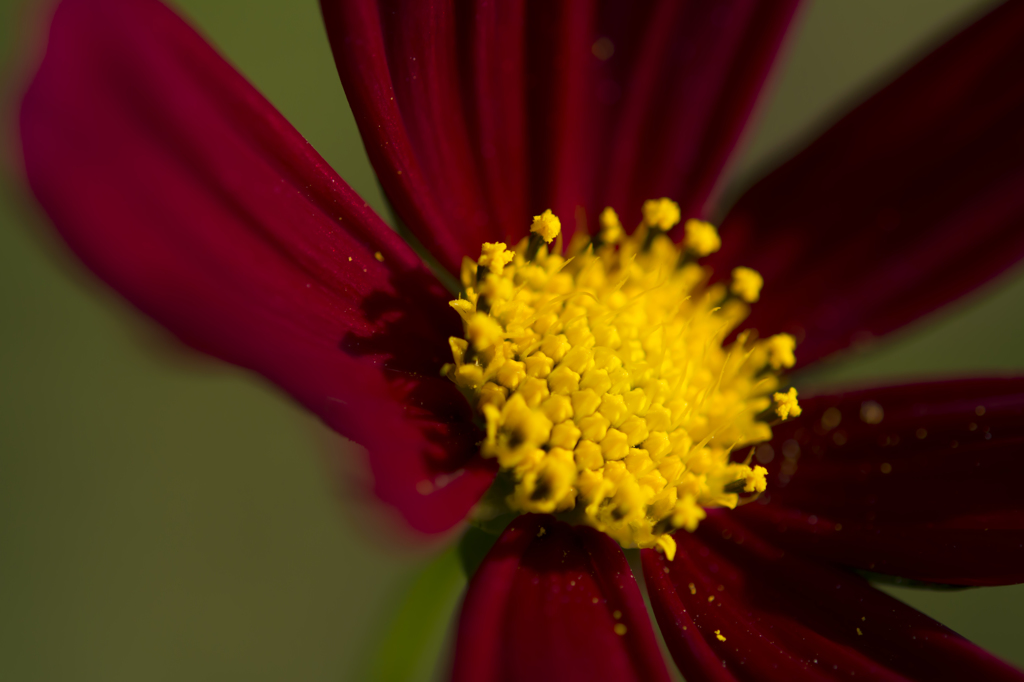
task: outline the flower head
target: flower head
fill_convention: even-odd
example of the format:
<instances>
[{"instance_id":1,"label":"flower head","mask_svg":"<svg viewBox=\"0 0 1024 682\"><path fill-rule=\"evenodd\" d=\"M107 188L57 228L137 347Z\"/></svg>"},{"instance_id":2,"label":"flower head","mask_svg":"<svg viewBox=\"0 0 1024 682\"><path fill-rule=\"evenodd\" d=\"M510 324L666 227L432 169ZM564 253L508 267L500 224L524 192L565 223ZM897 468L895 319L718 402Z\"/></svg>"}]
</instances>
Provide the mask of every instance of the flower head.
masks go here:
<instances>
[{"instance_id":1,"label":"flower head","mask_svg":"<svg viewBox=\"0 0 1024 682\"><path fill-rule=\"evenodd\" d=\"M378 176L401 221L464 290L454 302L411 247L381 222L264 99L178 18L154 0L63 0L55 14L46 54L21 106L21 131L27 179L69 246L106 282L195 348L262 373L370 454L376 492L421 533L445 532L471 515L488 488L516 513L469 584L455 654L455 679L668 679L653 630L621 546L639 547L652 607L673 658L688 676L843 674L862 678L1015 677L1008 667L835 565L957 585L1024 581L1019 495L991 495L1019 466L1024 387L1019 380L971 380L797 399L778 377L864 338L889 332L982 283L1022 257L1019 150L990 132L1019 130L1024 8L1008 2L955 38L741 197L717 229L705 220L720 175L793 13L795 2L630 5L625 20L603 5L485 3L454 14L438 3L410 3L397 11L366 1L321 3L340 73ZM955 430L968 414L979 420L967 436ZM776 415L800 418L769 428L773 401Z\"/></svg>"}]
</instances>

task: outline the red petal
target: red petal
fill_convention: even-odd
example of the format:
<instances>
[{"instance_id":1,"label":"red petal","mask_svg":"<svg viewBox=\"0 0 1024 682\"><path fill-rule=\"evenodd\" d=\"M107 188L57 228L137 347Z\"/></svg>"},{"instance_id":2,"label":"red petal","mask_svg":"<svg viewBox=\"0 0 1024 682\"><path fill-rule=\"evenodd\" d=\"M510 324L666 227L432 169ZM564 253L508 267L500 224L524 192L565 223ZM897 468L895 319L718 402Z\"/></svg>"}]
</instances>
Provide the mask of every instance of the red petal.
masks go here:
<instances>
[{"instance_id":1,"label":"red petal","mask_svg":"<svg viewBox=\"0 0 1024 682\"><path fill-rule=\"evenodd\" d=\"M464 255L476 256L484 239L516 240L526 232L532 215L550 207L561 217L566 237L573 231L578 206L592 219L603 206L613 204L628 221L638 218L643 199L664 195L679 199L688 213L700 213L750 111L798 0L769 3L739 0L723 3L600 4L583 0L562 3L482 2L474 6L394 0L389 2L321 0L340 74L376 170L403 220L448 269L456 271ZM594 54L598 38L610 39L615 53L604 61Z\"/></svg>"},{"instance_id":2,"label":"red petal","mask_svg":"<svg viewBox=\"0 0 1024 682\"><path fill-rule=\"evenodd\" d=\"M642 597L621 549L605 535L587 527L571 527L548 516L528 515L517 518L505 531L470 582L460 618L453 678L457 682L558 680L588 682L669 679ZM626 628L620 636L615 629L620 624Z\"/></svg>"},{"instance_id":3,"label":"red petal","mask_svg":"<svg viewBox=\"0 0 1024 682\"><path fill-rule=\"evenodd\" d=\"M737 511L738 517L777 544L825 559L884 573L946 583L986 585L1024 583L1024 459L1024 379L975 379L872 389L804 400L802 417L776 428L767 494L758 501Z\"/></svg>"},{"instance_id":4,"label":"red petal","mask_svg":"<svg viewBox=\"0 0 1024 682\"><path fill-rule=\"evenodd\" d=\"M643 550L644 573L654 611L667 644L679 668L688 679L715 680L777 680L810 679L927 680L950 679L1022 680L1024 676L933 620L877 590L857 576L789 554L765 542L720 511L711 513L695 534L677 533L678 554L672 563L653 550Z\"/></svg>"},{"instance_id":5,"label":"red petal","mask_svg":"<svg viewBox=\"0 0 1024 682\"><path fill-rule=\"evenodd\" d=\"M457 274L463 256L478 257L481 243L505 239L503 218L490 214L463 107L456 37L456 15L449 2L394 2L322 0L321 5L339 72L372 162L387 195L404 222L446 269ZM528 227L519 205L520 233ZM514 125L503 130L514 144ZM513 175L522 176L526 169L512 166ZM495 47L508 43L502 38Z\"/></svg>"},{"instance_id":6,"label":"red petal","mask_svg":"<svg viewBox=\"0 0 1024 682\"><path fill-rule=\"evenodd\" d=\"M800 0L765 2L734 0L727 2L684 3L663 1L645 17L643 35L623 35L622 48L630 50L628 66L619 65L618 79L622 100L608 137L611 142L602 191L596 198L616 207L630 225L639 220L642 201L666 195L680 202L683 216L703 216L717 180L744 127ZM602 17L602 33L617 36L639 18L618 17L610 8ZM634 5L631 13L641 14Z\"/></svg>"},{"instance_id":7,"label":"red petal","mask_svg":"<svg viewBox=\"0 0 1024 682\"><path fill-rule=\"evenodd\" d=\"M592 223L603 206L612 205L629 227L639 221L642 201L666 195L680 202L684 215L700 214L745 123L798 2L794 0L770 3L747 1L681 3L667 0L657 3L549 3L532 6L527 29L529 68L527 83L530 110L532 206L552 208L570 228L576 207L584 208ZM614 51L609 58L601 61L599 39L607 39Z\"/></svg>"},{"instance_id":8,"label":"red petal","mask_svg":"<svg viewBox=\"0 0 1024 682\"><path fill-rule=\"evenodd\" d=\"M472 70L465 78L466 107L473 144L481 170L481 181L484 185L491 220L499 227L498 233L509 242L515 242L524 234L528 224L527 190L530 171L527 165L524 61L526 12L522 0L504 0L460 5L456 8L465 15L461 23L470 29L460 41L459 47L463 62Z\"/></svg>"},{"instance_id":9,"label":"red petal","mask_svg":"<svg viewBox=\"0 0 1024 682\"><path fill-rule=\"evenodd\" d=\"M943 305L994 277L1024 256L1024 142L1020 132L1024 100L1024 4L1006 3L947 43L893 83L846 116L807 149L763 180L742 198L722 224L724 250L717 257L718 272L727 273L729 264L756 267L765 277L764 293L747 324L764 332L789 331L804 339L796 355L802 365L855 342L885 333Z\"/></svg>"},{"instance_id":10,"label":"red petal","mask_svg":"<svg viewBox=\"0 0 1024 682\"><path fill-rule=\"evenodd\" d=\"M446 294L409 248L374 215L272 107L177 16L156 2L66 0L56 11L45 58L21 106L21 128L26 170L32 188L68 244L103 280L186 342L216 356L264 374L339 431L369 449L381 497L398 505L414 528L441 531L458 522L488 483L489 476L471 463L476 435L465 400L437 371L448 355L446 336L457 328L457 318L445 307Z\"/></svg>"}]
</instances>

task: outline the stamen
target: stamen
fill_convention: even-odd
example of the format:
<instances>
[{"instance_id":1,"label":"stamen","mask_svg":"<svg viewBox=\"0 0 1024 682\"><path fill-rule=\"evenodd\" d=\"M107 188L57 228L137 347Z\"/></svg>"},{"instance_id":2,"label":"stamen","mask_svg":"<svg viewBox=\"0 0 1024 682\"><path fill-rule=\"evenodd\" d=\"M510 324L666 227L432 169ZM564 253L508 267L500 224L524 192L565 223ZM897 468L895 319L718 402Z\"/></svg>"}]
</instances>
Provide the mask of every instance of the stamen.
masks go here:
<instances>
[{"instance_id":1,"label":"stamen","mask_svg":"<svg viewBox=\"0 0 1024 682\"><path fill-rule=\"evenodd\" d=\"M515 253L507 250L507 246L503 243L484 243L482 247L482 252L478 264L487 268L493 273L500 273L503 268L514 259Z\"/></svg>"},{"instance_id":2,"label":"stamen","mask_svg":"<svg viewBox=\"0 0 1024 682\"><path fill-rule=\"evenodd\" d=\"M695 219L691 219L686 222L684 229L686 234L684 242L689 251L693 252L698 257L703 257L718 251L721 246L721 241L716 229L709 223Z\"/></svg>"},{"instance_id":3,"label":"stamen","mask_svg":"<svg viewBox=\"0 0 1024 682\"><path fill-rule=\"evenodd\" d=\"M769 440L772 430L759 416L774 411L783 418L800 414L795 389L781 394L778 372L795 364L793 337L783 334L760 340L747 330L726 347L722 345L760 296L761 275L747 268L736 268L731 285L707 285L711 273L696 261L722 245L713 225L689 219L683 249L661 236L680 221L678 204L663 199L644 203L641 227L627 237L613 209L604 209L599 218L600 231L593 241L580 234L569 245L569 258L561 256L560 221L549 210L534 219L530 236L511 250L504 244L484 244L479 262L465 259L461 277L466 296L450 303L463 319L465 337L450 339L454 361L446 372L470 397L487 427L482 456L494 458L515 486L505 502L512 511L554 513L601 530L626 547L658 547L671 559L676 549L669 532L695 529L710 507L735 507L766 490L765 468L731 460L732 450Z\"/></svg>"},{"instance_id":4,"label":"stamen","mask_svg":"<svg viewBox=\"0 0 1024 682\"><path fill-rule=\"evenodd\" d=\"M525 256L526 260L531 261L536 257L541 246L545 243L549 244L560 234L561 228L560 220L554 215L550 209L546 209L540 216L535 216L530 229L531 233Z\"/></svg>"},{"instance_id":5,"label":"stamen","mask_svg":"<svg viewBox=\"0 0 1024 682\"><path fill-rule=\"evenodd\" d=\"M618 243L626 235L616 212L610 207L606 207L602 212L599 217L600 230L596 241L595 246L604 245L604 244L611 245Z\"/></svg>"},{"instance_id":6,"label":"stamen","mask_svg":"<svg viewBox=\"0 0 1024 682\"><path fill-rule=\"evenodd\" d=\"M798 416L803 412L797 401L797 390L791 386L787 393L775 393L773 397L776 404L776 412L780 418L784 420L789 418Z\"/></svg>"},{"instance_id":7,"label":"stamen","mask_svg":"<svg viewBox=\"0 0 1024 682\"><path fill-rule=\"evenodd\" d=\"M763 278L757 271L746 267L737 267L732 272L733 280L729 291L747 303L753 303L758 301L763 283Z\"/></svg>"},{"instance_id":8,"label":"stamen","mask_svg":"<svg viewBox=\"0 0 1024 682\"><path fill-rule=\"evenodd\" d=\"M649 200L644 203L642 210L644 222L648 227L657 228L663 231L667 231L676 225L680 221L681 217L680 209L678 204L666 198L655 200Z\"/></svg>"},{"instance_id":9,"label":"stamen","mask_svg":"<svg viewBox=\"0 0 1024 682\"><path fill-rule=\"evenodd\" d=\"M679 222L681 214L678 204L666 198L656 200L649 200L644 203L642 211L643 215L643 226L648 230L641 249L642 252L647 252L657 237L665 233Z\"/></svg>"}]
</instances>

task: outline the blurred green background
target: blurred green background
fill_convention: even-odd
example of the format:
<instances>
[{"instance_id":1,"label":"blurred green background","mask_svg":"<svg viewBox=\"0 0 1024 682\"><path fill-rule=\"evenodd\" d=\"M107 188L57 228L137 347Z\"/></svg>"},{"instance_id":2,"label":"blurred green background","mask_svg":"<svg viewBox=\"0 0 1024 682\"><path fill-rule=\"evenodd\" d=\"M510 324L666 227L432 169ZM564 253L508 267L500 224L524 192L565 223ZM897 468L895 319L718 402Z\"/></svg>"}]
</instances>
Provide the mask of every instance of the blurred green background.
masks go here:
<instances>
[{"instance_id":1,"label":"blurred green background","mask_svg":"<svg viewBox=\"0 0 1024 682\"><path fill-rule=\"evenodd\" d=\"M0 674L4 680L346 680L393 674L381 667L381 640L386 664L406 655L407 620L385 637L405 594L430 556L362 523L368 511L344 496L330 472L329 453L346 446L258 378L180 351L156 328L99 285L61 249L9 164L0 187ZM731 194L933 45L994 3L974 0L820 0L805 11L732 174ZM358 192L380 211L381 197L334 70L316 2L253 0L182 0L177 7L271 100ZM858 383L879 378L1024 370L1024 280L1016 273L863 353L801 378L801 386ZM1002 656L1024 667L1024 586L945 593L891 590L896 595ZM0 48L7 99L3 153L10 158L15 134L11 113L26 50L46 13L39 1L0 0ZM460 584L446 556L432 569L438 595L414 606L451 613ZM445 634L442 617L426 642L427 661Z\"/></svg>"}]
</instances>

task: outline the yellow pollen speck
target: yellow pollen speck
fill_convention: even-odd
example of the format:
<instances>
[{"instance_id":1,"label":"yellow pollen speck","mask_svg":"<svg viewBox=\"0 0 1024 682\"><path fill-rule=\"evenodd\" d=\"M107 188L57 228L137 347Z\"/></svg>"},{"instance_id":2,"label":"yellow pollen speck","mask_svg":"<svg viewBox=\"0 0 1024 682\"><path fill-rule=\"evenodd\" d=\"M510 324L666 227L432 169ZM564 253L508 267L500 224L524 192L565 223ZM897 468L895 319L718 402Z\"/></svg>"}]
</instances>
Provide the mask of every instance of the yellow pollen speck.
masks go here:
<instances>
[{"instance_id":1,"label":"yellow pollen speck","mask_svg":"<svg viewBox=\"0 0 1024 682\"><path fill-rule=\"evenodd\" d=\"M599 603L599 599L596 597L592 598L592 604L597 604Z\"/></svg>"},{"instance_id":2,"label":"yellow pollen speck","mask_svg":"<svg viewBox=\"0 0 1024 682\"><path fill-rule=\"evenodd\" d=\"M542 526L538 529L537 538L542 537L546 534L546 528Z\"/></svg>"},{"instance_id":3,"label":"yellow pollen speck","mask_svg":"<svg viewBox=\"0 0 1024 682\"><path fill-rule=\"evenodd\" d=\"M552 242L559 234L561 230L561 224L559 219L549 209L544 211L541 215L535 217L530 229L531 233L537 233L548 243Z\"/></svg>"},{"instance_id":4,"label":"yellow pollen speck","mask_svg":"<svg viewBox=\"0 0 1024 682\"><path fill-rule=\"evenodd\" d=\"M715 600L715 596L713 595L709 595L708 599L706 600L710 603L714 601Z\"/></svg>"},{"instance_id":5,"label":"yellow pollen speck","mask_svg":"<svg viewBox=\"0 0 1024 682\"><path fill-rule=\"evenodd\" d=\"M384 258L383 254L379 251L378 251L374 253L374 258L379 262L383 262Z\"/></svg>"},{"instance_id":6,"label":"yellow pollen speck","mask_svg":"<svg viewBox=\"0 0 1024 682\"><path fill-rule=\"evenodd\" d=\"M880 464L880 469L883 474L887 474L891 473L892 469L892 465L887 462Z\"/></svg>"},{"instance_id":7,"label":"yellow pollen speck","mask_svg":"<svg viewBox=\"0 0 1024 682\"><path fill-rule=\"evenodd\" d=\"M650 227L654 227L664 231L668 230L675 226L679 222L681 217L680 208L677 203L666 198L655 200L649 200L645 202L642 208L643 219L645 224Z\"/></svg>"},{"instance_id":8,"label":"yellow pollen speck","mask_svg":"<svg viewBox=\"0 0 1024 682\"><path fill-rule=\"evenodd\" d=\"M616 623L614 626L614 631L617 635L622 636L626 634L628 630L627 626L622 623Z\"/></svg>"},{"instance_id":9,"label":"yellow pollen speck","mask_svg":"<svg viewBox=\"0 0 1024 682\"><path fill-rule=\"evenodd\" d=\"M730 286L730 291L743 300L748 303L756 302L759 298L761 290L763 286L763 278L757 271L750 268L742 267L737 267L732 272L733 281Z\"/></svg>"},{"instance_id":10,"label":"yellow pollen speck","mask_svg":"<svg viewBox=\"0 0 1024 682\"><path fill-rule=\"evenodd\" d=\"M460 280L464 291L451 305L463 320L463 337L450 339L453 359L444 372L470 400L485 430L481 456L497 460L500 484L510 489L486 513L572 513L577 522L599 529L627 548L657 548L671 561L676 553L675 531L696 529L711 507L734 508L767 490L767 470L739 456L772 437L766 415L781 384L779 372L795 364L793 337L784 334L758 340L751 332L734 333L749 312L749 306L729 297L725 286L708 284L711 272L691 257L712 252L721 244L714 227L699 221L687 222L687 259L664 230L678 222L678 206L667 199L644 205L645 226L627 236L612 208L600 213L600 232L592 241L583 236L574 237L563 256L559 219L548 210L534 219L531 236L514 245L484 243L479 260L464 259ZM793 390L776 409L788 417L800 413Z\"/></svg>"},{"instance_id":11,"label":"yellow pollen speck","mask_svg":"<svg viewBox=\"0 0 1024 682\"><path fill-rule=\"evenodd\" d=\"M720 630L715 630L715 634L717 639L722 642L726 641L727 638L723 635L722 635Z\"/></svg>"},{"instance_id":12,"label":"yellow pollen speck","mask_svg":"<svg viewBox=\"0 0 1024 682\"><path fill-rule=\"evenodd\" d=\"M859 627L855 629L857 630L856 631L859 636L862 636L863 634L863 633Z\"/></svg>"},{"instance_id":13,"label":"yellow pollen speck","mask_svg":"<svg viewBox=\"0 0 1024 682\"><path fill-rule=\"evenodd\" d=\"M706 256L719 250L721 246L721 241L716 228L709 223L691 218L685 225L685 244L688 249L700 257Z\"/></svg>"},{"instance_id":14,"label":"yellow pollen speck","mask_svg":"<svg viewBox=\"0 0 1024 682\"><path fill-rule=\"evenodd\" d=\"M797 398L797 392L795 387L791 387L787 393L774 393L773 398L776 404L776 412L780 418L784 420L793 417L797 417L802 413L802 409L799 405Z\"/></svg>"},{"instance_id":15,"label":"yellow pollen speck","mask_svg":"<svg viewBox=\"0 0 1024 682\"><path fill-rule=\"evenodd\" d=\"M688 585L691 595L695 595L696 593L696 589L695 584L691 582Z\"/></svg>"},{"instance_id":16,"label":"yellow pollen speck","mask_svg":"<svg viewBox=\"0 0 1024 682\"><path fill-rule=\"evenodd\" d=\"M619 620L622 616L622 612L619 610L615 610L612 615L615 620Z\"/></svg>"},{"instance_id":17,"label":"yellow pollen speck","mask_svg":"<svg viewBox=\"0 0 1024 682\"><path fill-rule=\"evenodd\" d=\"M348 259L349 263L350 262L353 260L351 256L349 256Z\"/></svg>"}]
</instances>

